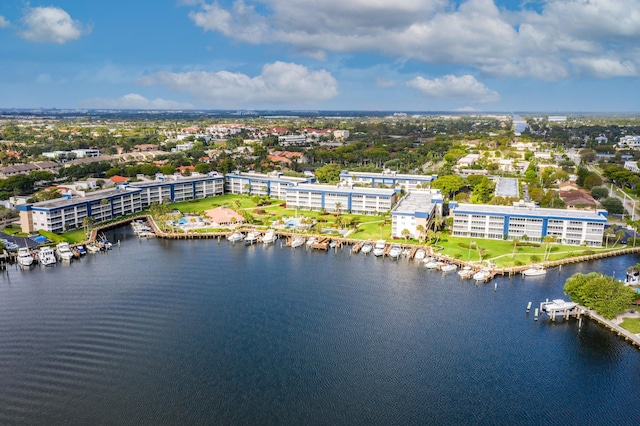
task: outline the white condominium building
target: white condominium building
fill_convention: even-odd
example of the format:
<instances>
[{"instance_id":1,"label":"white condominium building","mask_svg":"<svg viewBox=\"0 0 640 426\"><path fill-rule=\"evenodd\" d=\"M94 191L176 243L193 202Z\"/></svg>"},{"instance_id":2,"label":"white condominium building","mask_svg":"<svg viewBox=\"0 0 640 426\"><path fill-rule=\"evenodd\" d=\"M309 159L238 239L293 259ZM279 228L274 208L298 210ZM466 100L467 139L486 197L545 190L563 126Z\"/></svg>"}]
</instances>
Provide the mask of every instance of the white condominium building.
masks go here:
<instances>
[{"instance_id":1,"label":"white condominium building","mask_svg":"<svg viewBox=\"0 0 640 426\"><path fill-rule=\"evenodd\" d=\"M285 189L303 183L315 182L315 177L297 178L299 177L288 177L276 172L266 174L250 172L235 172L226 174L225 179L225 193L267 196L284 200L286 197Z\"/></svg>"},{"instance_id":2,"label":"white condominium building","mask_svg":"<svg viewBox=\"0 0 640 426\"><path fill-rule=\"evenodd\" d=\"M408 195L401 199L391 212L392 222L392 231L391 236L395 238L404 238L403 231L407 229L410 238L418 238L420 234L425 232L432 226L434 217L442 215L443 198L437 189L429 191L412 191ZM419 226L423 227L420 230Z\"/></svg>"},{"instance_id":3,"label":"white condominium building","mask_svg":"<svg viewBox=\"0 0 640 426\"><path fill-rule=\"evenodd\" d=\"M586 211L542 208L538 208L532 203L517 202L512 206L476 205L470 204L450 205L454 219L452 235L473 238L500 239L528 239L532 241L541 241L544 236L554 236L559 243L575 245L601 246L607 215L606 211Z\"/></svg>"},{"instance_id":4,"label":"white condominium building","mask_svg":"<svg viewBox=\"0 0 640 426\"><path fill-rule=\"evenodd\" d=\"M295 208L319 211L323 210L333 212L340 211L371 215L388 211L392 208L396 200L397 194L394 189L353 187L329 185L305 184L300 184L296 186L285 188L287 208Z\"/></svg>"},{"instance_id":5,"label":"white condominium building","mask_svg":"<svg viewBox=\"0 0 640 426\"><path fill-rule=\"evenodd\" d=\"M401 174L391 171L381 173L365 172L355 172L344 170L340 173L340 180L353 184L358 184L373 187L383 187L394 188L398 187L402 188L407 192L422 188L426 189L429 188L432 181L437 178L437 175L421 175Z\"/></svg>"}]
</instances>

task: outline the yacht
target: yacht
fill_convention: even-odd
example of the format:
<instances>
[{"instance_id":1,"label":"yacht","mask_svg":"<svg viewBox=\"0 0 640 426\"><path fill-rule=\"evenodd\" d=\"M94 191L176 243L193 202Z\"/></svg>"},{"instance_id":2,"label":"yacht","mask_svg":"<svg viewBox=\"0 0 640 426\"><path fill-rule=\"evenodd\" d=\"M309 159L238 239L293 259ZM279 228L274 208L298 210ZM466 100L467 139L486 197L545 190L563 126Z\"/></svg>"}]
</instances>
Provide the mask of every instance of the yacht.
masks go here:
<instances>
[{"instance_id":1,"label":"yacht","mask_svg":"<svg viewBox=\"0 0 640 426\"><path fill-rule=\"evenodd\" d=\"M427 262L425 262L425 268L430 269L435 269L438 267L439 263L440 262L436 259L431 259Z\"/></svg>"},{"instance_id":2,"label":"yacht","mask_svg":"<svg viewBox=\"0 0 640 426\"><path fill-rule=\"evenodd\" d=\"M245 237L246 236L242 233L238 231L236 231L231 234L227 236L227 240L231 242L237 242L242 241Z\"/></svg>"},{"instance_id":3,"label":"yacht","mask_svg":"<svg viewBox=\"0 0 640 426\"><path fill-rule=\"evenodd\" d=\"M470 278L473 274L473 269L469 266L465 266L457 273L463 278Z\"/></svg>"},{"instance_id":4,"label":"yacht","mask_svg":"<svg viewBox=\"0 0 640 426\"><path fill-rule=\"evenodd\" d=\"M426 256L426 251L423 249L418 249L415 253L414 255L414 259L419 260L423 260Z\"/></svg>"},{"instance_id":5,"label":"yacht","mask_svg":"<svg viewBox=\"0 0 640 426\"><path fill-rule=\"evenodd\" d=\"M17 257L17 261L20 266L28 267L29 266L33 264L34 259L29 248L27 247L22 247L18 249Z\"/></svg>"},{"instance_id":6,"label":"yacht","mask_svg":"<svg viewBox=\"0 0 640 426\"><path fill-rule=\"evenodd\" d=\"M100 248L94 244L90 243L89 243L87 244L86 245L86 249L88 253L96 253L100 251Z\"/></svg>"},{"instance_id":7,"label":"yacht","mask_svg":"<svg viewBox=\"0 0 640 426\"><path fill-rule=\"evenodd\" d=\"M360 251L365 255L372 251L373 247L373 246L371 243L367 242L362 247Z\"/></svg>"},{"instance_id":8,"label":"yacht","mask_svg":"<svg viewBox=\"0 0 640 426\"><path fill-rule=\"evenodd\" d=\"M441 267L441 271L446 272L454 271L457 269L457 265L453 264L446 264Z\"/></svg>"},{"instance_id":9,"label":"yacht","mask_svg":"<svg viewBox=\"0 0 640 426\"><path fill-rule=\"evenodd\" d=\"M65 242L61 242L56 245L56 253L58 257L62 260L66 261L70 261L73 257L73 253L69 246L69 244Z\"/></svg>"},{"instance_id":10,"label":"yacht","mask_svg":"<svg viewBox=\"0 0 640 426\"><path fill-rule=\"evenodd\" d=\"M49 247L43 247L39 249L38 255L38 259L41 264L45 266L52 266L56 264L56 259L54 251Z\"/></svg>"},{"instance_id":11,"label":"yacht","mask_svg":"<svg viewBox=\"0 0 640 426\"><path fill-rule=\"evenodd\" d=\"M400 246L396 245L393 245L388 254L389 256L390 257L394 259L398 259L402 253L402 249Z\"/></svg>"},{"instance_id":12,"label":"yacht","mask_svg":"<svg viewBox=\"0 0 640 426\"><path fill-rule=\"evenodd\" d=\"M378 240L375 245L373 249L373 254L378 257L383 255L386 245L386 241L384 240Z\"/></svg>"},{"instance_id":13,"label":"yacht","mask_svg":"<svg viewBox=\"0 0 640 426\"><path fill-rule=\"evenodd\" d=\"M304 237L298 236L294 238L293 239L291 243L291 248L295 248L294 249L303 245L304 245L305 241Z\"/></svg>"},{"instance_id":14,"label":"yacht","mask_svg":"<svg viewBox=\"0 0 640 426\"><path fill-rule=\"evenodd\" d=\"M329 248L336 248L337 246L337 242L336 240L332 240L329 244Z\"/></svg>"},{"instance_id":15,"label":"yacht","mask_svg":"<svg viewBox=\"0 0 640 426\"><path fill-rule=\"evenodd\" d=\"M316 237L311 237L307 240L306 245L309 249L313 244L314 243L318 241Z\"/></svg>"},{"instance_id":16,"label":"yacht","mask_svg":"<svg viewBox=\"0 0 640 426\"><path fill-rule=\"evenodd\" d=\"M275 234L275 230L271 229L268 229L262 239L263 244L270 244L274 243L277 239L277 235Z\"/></svg>"},{"instance_id":17,"label":"yacht","mask_svg":"<svg viewBox=\"0 0 640 426\"><path fill-rule=\"evenodd\" d=\"M488 279L490 275L490 271L485 269L481 269L481 270L477 272L473 275L473 279L477 281L484 281Z\"/></svg>"},{"instance_id":18,"label":"yacht","mask_svg":"<svg viewBox=\"0 0 640 426\"><path fill-rule=\"evenodd\" d=\"M534 266L532 267L527 269L521 272L522 275L527 276L537 276L544 275L546 274L546 270L541 267Z\"/></svg>"},{"instance_id":19,"label":"yacht","mask_svg":"<svg viewBox=\"0 0 640 426\"><path fill-rule=\"evenodd\" d=\"M255 231L250 231L252 232L248 232L244 239L245 244L250 245L256 243L261 234L259 232Z\"/></svg>"}]
</instances>

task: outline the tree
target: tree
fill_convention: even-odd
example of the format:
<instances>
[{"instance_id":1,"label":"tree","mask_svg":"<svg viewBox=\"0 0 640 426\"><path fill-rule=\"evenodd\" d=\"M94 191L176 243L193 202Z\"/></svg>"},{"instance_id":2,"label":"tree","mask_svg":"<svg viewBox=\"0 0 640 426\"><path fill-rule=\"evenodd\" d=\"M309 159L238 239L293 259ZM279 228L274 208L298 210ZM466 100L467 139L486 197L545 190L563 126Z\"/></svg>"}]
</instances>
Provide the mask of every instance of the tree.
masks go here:
<instances>
[{"instance_id":1,"label":"tree","mask_svg":"<svg viewBox=\"0 0 640 426\"><path fill-rule=\"evenodd\" d=\"M513 249L511 258L513 259L515 257L515 253L518 243L519 245L519 240L518 238L514 238L513 241Z\"/></svg>"},{"instance_id":2,"label":"tree","mask_svg":"<svg viewBox=\"0 0 640 426\"><path fill-rule=\"evenodd\" d=\"M417 237L420 242L424 237L424 233L425 229L423 225L420 224L416 226L416 230L418 234Z\"/></svg>"},{"instance_id":3,"label":"tree","mask_svg":"<svg viewBox=\"0 0 640 426\"><path fill-rule=\"evenodd\" d=\"M406 239L404 240L408 240L411 234L409 230L405 228L401 231L401 235Z\"/></svg>"},{"instance_id":4,"label":"tree","mask_svg":"<svg viewBox=\"0 0 640 426\"><path fill-rule=\"evenodd\" d=\"M464 186L464 182L462 178L456 175L444 175L446 176L441 176L432 182L432 187L440 190L445 196L445 197L450 198L458 191Z\"/></svg>"},{"instance_id":5,"label":"tree","mask_svg":"<svg viewBox=\"0 0 640 426\"><path fill-rule=\"evenodd\" d=\"M594 187L596 187L601 186L603 182L601 177L595 173L591 173L585 178L584 183L584 188L590 190Z\"/></svg>"},{"instance_id":6,"label":"tree","mask_svg":"<svg viewBox=\"0 0 640 426\"><path fill-rule=\"evenodd\" d=\"M565 282L564 289L565 293L569 295L570 299L574 302L595 310L606 319L611 319L627 310L629 306L635 298L635 290L608 276L605 276L597 272L592 272L588 274L577 273L572 276Z\"/></svg>"},{"instance_id":7,"label":"tree","mask_svg":"<svg viewBox=\"0 0 640 426\"><path fill-rule=\"evenodd\" d=\"M319 183L335 183L339 181L340 177L339 177L341 169L340 165L334 164L329 164L324 166L323 166L316 169L315 172L316 177Z\"/></svg>"},{"instance_id":8,"label":"tree","mask_svg":"<svg viewBox=\"0 0 640 426\"><path fill-rule=\"evenodd\" d=\"M593 187L592 187L590 192L591 196L597 200L599 200L608 197L609 193L608 189L606 187L600 186L595 186Z\"/></svg>"},{"instance_id":9,"label":"tree","mask_svg":"<svg viewBox=\"0 0 640 426\"><path fill-rule=\"evenodd\" d=\"M604 230L605 246L606 250L608 248L608 244L609 240L614 234L613 228L609 227Z\"/></svg>"},{"instance_id":10,"label":"tree","mask_svg":"<svg viewBox=\"0 0 640 426\"><path fill-rule=\"evenodd\" d=\"M621 200L617 198L613 197L608 197L600 201L602 205L606 210L610 214L624 214L624 208Z\"/></svg>"}]
</instances>

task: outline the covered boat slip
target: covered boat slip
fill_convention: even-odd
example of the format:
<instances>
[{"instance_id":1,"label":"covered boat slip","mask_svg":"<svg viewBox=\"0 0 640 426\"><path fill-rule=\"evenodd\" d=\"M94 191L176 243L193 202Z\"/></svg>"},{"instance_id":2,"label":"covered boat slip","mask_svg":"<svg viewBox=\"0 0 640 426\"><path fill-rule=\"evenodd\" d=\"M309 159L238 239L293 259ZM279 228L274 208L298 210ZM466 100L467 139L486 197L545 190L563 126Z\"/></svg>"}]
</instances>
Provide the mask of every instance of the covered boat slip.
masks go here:
<instances>
[{"instance_id":1,"label":"covered boat slip","mask_svg":"<svg viewBox=\"0 0 640 426\"><path fill-rule=\"evenodd\" d=\"M547 301L540 303L540 311L545 313L554 321L557 315L566 319L572 316L579 317L583 313L581 307L577 303L571 302L567 302L562 299L554 299L551 301Z\"/></svg>"}]
</instances>

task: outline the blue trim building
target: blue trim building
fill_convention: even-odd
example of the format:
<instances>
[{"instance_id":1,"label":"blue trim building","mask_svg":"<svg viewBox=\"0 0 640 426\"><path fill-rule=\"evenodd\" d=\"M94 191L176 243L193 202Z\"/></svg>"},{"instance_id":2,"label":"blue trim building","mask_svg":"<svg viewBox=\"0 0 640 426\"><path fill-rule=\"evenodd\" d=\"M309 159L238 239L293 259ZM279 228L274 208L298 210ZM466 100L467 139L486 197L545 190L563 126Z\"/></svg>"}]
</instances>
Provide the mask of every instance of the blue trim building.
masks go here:
<instances>
[{"instance_id":1,"label":"blue trim building","mask_svg":"<svg viewBox=\"0 0 640 426\"><path fill-rule=\"evenodd\" d=\"M473 238L500 239L527 239L533 241L541 241L544 236L554 236L559 243L575 245L602 246L604 227L607 220L607 213L603 210L593 211L538 208L532 203L517 202L510 206L463 204L450 203L450 207L454 218L452 235Z\"/></svg>"},{"instance_id":2,"label":"blue trim building","mask_svg":"<svg viewBox=\"0 0 640 426\"><path fill-rule=\"evenodd\" d=\"M392 222L392 229L391 236L395 238L404 238L403 231L408 230L410 238L417 238L424 236L424 232L431 228L434 218L438 216L442 216L443 198L438 190L429 190L427 191L413 191L409 193L401 199L391 212ZM420 232L419 226L423 226Z\"/></svg>"},{"instance_id":3,"label":"blue trim building","mask_svg":"<svg viewBox=\"0 0 640 426\"><path fill-rule=\"evenodd\" d=\"M287 207L318 211L322 210L333 212L339 211L370 215L390 211L397 199L399 191L393 189L379 188L367 188L336 185L300 184L295 186L285 188Z\"/></svg>"},{"instance_id":4,"label":"blue trim building","mask_svg":"<svg viewBox=\"0 0 640 426\"><path fill-rule=\"evenodd\" d=\"M394 172L373 173L367 172L354 172L343 170L340 174L340 179L349 183L370 186L370 187L393 188L399 187L403 189L407 192L419 189L425 189L429 188L432 181L437 178L437 175L421 175L401 174Z\"/></svg>"},{"instance_id":5,"label":"blue trim building","mask_svg":"<svg viewBox=\"0 0 640 426\"><path fill-rule=\"evenodd\" d=\"M281 173L275 172L267 174L248 172L250 173L236 171L225 175L225 193L267 196L283 200L286 199L285 189L303 183L311 183L315 182L315 177L302 178L285 176Z\"/></svg>"}]
</instances>

